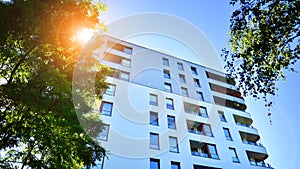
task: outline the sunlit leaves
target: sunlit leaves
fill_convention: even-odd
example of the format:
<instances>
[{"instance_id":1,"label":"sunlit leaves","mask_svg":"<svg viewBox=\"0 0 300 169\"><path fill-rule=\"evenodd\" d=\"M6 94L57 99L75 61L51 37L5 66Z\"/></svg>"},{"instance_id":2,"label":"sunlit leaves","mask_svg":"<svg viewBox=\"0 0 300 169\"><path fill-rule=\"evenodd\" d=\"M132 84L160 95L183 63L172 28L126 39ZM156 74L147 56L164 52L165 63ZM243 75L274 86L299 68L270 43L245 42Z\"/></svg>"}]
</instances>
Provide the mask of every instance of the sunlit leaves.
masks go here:
<instances>
[{"instance_id":1,"label":"sunlit leaves","mask_svg":"<svg viewBox=\"0 0 300 169\"><path fill-rule=\"evenodd\" d=\"M227 65L225 67L230 73L233 78L238 79L238 85L244 93L244 95L251 95L257 98L262 94L264 98L268 95L275 95L277 90L276 85L276 80L285 79L284 71L287 70L293 71L292 65L299 59L300 49L299 43L300 29L300 1L296 0L288 1L282 0L270 1L272 0L262 1L251 1L233 0L229 3L238 7L233 13L230 20L230 50L224 50L223 55Z\"/></svg>"}]
</instances>

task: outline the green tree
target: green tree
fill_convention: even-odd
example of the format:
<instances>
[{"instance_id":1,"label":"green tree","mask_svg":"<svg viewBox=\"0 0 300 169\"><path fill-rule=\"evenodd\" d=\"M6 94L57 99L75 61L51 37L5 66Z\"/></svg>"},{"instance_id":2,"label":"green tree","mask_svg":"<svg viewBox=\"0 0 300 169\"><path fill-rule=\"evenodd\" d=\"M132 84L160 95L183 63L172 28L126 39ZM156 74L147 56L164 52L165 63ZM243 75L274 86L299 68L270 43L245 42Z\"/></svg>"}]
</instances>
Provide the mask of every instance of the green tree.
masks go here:
<instances>
[{"instance_id":1,"label":"green tree","mask_svg":"<svg viewBox=\"0 0 300 169\"><path fill-rule=\"evenodd\" d=\"M231 47L231 50L224 50L223 53L226 63L225 67L230 73L232 77L239 80L238 85L242 90L245 95L251 95L257 98L261 98L261 94L266 101L266 95L275 95L277 90L276 86L276 82L281 79L285 80L284 72L287 70L294 71L293 65L298 61L300 52L299 40L300 32L300 0L256 0L231 0L230 4L238 7L233 13L230 20L230 38L229 43ZM271 106L272 102L267 102L266 106Z\"/></svg>"},{"instance_id":2,"label":"green tree","mask_svg":"<svg viewBox=\"0 0 300 169\"><path fill-rule=\"evenodd\" d=\"M93 28L98 28L103 24L99 22L99 12L104 11L106 7L102 2L95 3L91 0L16 0L14 1L0 1L0 78L1 82L0 89L0 168L49 168L78 168L84 165L88 167L95 164L95 160L101 160L106 154L105 150L90 137L91 133L99 133L101 129L101 122L99 113L93 112L91 98L101 98L100 91L106 88L105 76L109 73L109 69L99 64L92 56L91 50L101 46L101 40L95 36L93 45L87 49L91 51L84 54L90 54L84 58L78 57L85 44L77 42L74 36L82 27ZM96 74L90 69L99 71L101 76L97 76L95 82L97 91L85 88L83 82L81 90L72 91L73 74L75 66L79 59L85 59L86 64L76 65L86 74ZM82 102L74 107L72 96ZM83 128L78 121L78 116L80 121L84 122Z\"/></svg>"}]
</instances>

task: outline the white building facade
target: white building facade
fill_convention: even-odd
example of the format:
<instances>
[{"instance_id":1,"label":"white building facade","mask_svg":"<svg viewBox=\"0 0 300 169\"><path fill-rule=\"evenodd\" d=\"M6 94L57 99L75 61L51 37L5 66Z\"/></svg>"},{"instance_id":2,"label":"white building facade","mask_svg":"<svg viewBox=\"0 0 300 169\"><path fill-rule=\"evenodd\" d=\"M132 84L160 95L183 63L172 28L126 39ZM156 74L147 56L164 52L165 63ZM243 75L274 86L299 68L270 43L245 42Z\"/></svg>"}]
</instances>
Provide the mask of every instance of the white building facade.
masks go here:
<instances>
[{"instance_id":1,"label":"white building facade","mask_svg":"<svg viewBox=\"0 0 300 169\"><path fill-rule=\"evenodd\" d=\"M259 142L260 138L258 130L251 126L252 122L251 114L246 111L246 103L232 80L226 78L223 73L162 53L110 37L105 36L105 42L104 49L99 53L102 63L113 69L114 73L111 77L107 77L109 88L104 95L99 107L105 125L104 129L97 139L108 152L108 158L103 159L96 168L112 169L241 169L273 168L264 162L268 155L265 147Z\"/></svg>"}]
</instances>

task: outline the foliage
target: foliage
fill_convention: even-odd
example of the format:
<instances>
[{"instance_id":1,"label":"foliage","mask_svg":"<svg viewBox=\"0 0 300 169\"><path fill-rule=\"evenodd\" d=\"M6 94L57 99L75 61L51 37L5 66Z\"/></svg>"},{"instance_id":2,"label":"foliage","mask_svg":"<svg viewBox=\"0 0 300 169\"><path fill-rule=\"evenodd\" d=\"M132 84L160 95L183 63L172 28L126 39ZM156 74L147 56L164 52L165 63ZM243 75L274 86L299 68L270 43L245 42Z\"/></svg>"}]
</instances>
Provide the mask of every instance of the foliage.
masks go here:
<instances>
[{"instance_id":1,"label":"foliage","mask_svg":"<svg viewBox=\"0 0 300 169\"><path fill-rule=\"evenodd\" d=\"M285 79L284 72L286 70L294 71L293 66L299 58L300 48L299 42L300 28L300 0L265 0L261 1L239 0L231 0L230 4L239 7L233 13L230 20L230 38L229 42L231 46L231 50L223 50L223 54L226 64L225 68L229 71L232 77L239 80L239 86L243 91L244 95L251 95L256 98L260 98L259 94L262 94L265 99L268 94L275 95L277 89L275 83L281 79ZM265 106L271 106L271 103L270 103Z\"/></svg>"},{"instance_id":2,"label":"foliage","mask_svg":"<svg viewBox=\"0 0 300 169\"><path fill-rule=\"evenodd\" d=\"M77 42L74 36L82 27L94 28L102 26L98 18L99 12L105 10L105 3L95 3L91 0L17 0L13 1L0 1L0 77L1 81L0 90L0 139L0 168L57 168L62 169L79 167L83 164L88 166L95 165L95 160L101 160L106 151L99 145L84 131L77 118L76 111L81 110L81 115L79 119L98 125L98 133L102 122L89 105L88 100L83 93L95 96L97 92L83 89L76 95L77 99L83 100L78 110L74 108L72 96L72 83L75 64L78 60L78 56L85 45ZM98 64L91 56L88 61L102 72L102 76L96 79L97 90L102 90L106 88L105 75L109 72L107 68ZM94 118L86 118L82 115L90 113ZM100 42L93 47L101 47Z\"/></svg>"}]
</instances>

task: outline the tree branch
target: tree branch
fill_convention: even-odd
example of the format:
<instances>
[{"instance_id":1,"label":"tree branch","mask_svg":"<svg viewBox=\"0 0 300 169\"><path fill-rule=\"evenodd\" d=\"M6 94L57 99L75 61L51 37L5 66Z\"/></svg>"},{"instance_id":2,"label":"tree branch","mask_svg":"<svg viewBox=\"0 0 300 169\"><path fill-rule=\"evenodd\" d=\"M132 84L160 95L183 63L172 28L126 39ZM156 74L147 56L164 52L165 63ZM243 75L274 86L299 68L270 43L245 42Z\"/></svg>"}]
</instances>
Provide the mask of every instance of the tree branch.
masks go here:
<instances>
[{"instance_id":1,"label":"tree branch","mask_svg":"<svg viewBox=\"0 0 300 169\"><path fill-rule=\"evenodd\" d=\"M18 68L25 60L27 55L38 46L33 46L35 47L30 48L23 56L19 61L14 67L12 71L9 79L7 83L8 84L10 84L12 82L14 74L15 74Z\"/></svg>"}]
</instances>

